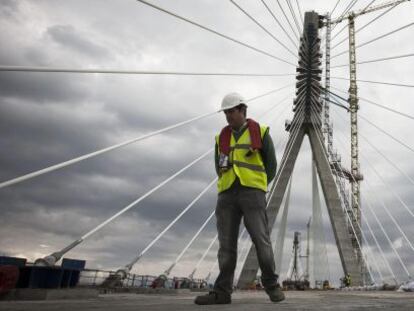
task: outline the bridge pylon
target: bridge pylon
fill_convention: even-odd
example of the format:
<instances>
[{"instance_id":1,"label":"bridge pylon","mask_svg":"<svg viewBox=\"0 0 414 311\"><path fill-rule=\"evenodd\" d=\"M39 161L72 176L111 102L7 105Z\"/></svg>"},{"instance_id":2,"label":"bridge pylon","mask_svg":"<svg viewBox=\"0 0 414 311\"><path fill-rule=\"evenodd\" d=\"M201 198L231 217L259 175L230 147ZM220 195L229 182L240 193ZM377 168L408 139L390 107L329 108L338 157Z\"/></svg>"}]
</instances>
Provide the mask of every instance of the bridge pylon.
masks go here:
<instances>
[{"instance_id":1,"label":"bridge pylon","mask_svg":"<svg viewBox=\"0 0 414 311\"><path fill-rule=\"evenodd\" d=\"M271 189L271 194L268 204L267 210L270 230L272 230L296 162L305 134L309 138L312 152L321 184L341 262L344 272L350 274L353 285L361 285L363 281L361 277L361 265L363 264L359 255L361 244L357 246L353 243L358 236L353 228L354 216L347 209L346 204L342 204L343 199L335 181L335 168L330 159L324 141L322 127L322 103L320 99L322 87L320 83L322 70L320 68L321 64L320 39L317 34L323 24L322 17L314 11L305 13L303 34L300 41L299 56L297 71L296 96L293 109L295 113L291 123L286 125L286 129L290 134L275 181ZM256 278L258 270L258 263L255 247L252 245L245 261L237 284L238 288L247 289Z\"/></svg>"}]
</instances>

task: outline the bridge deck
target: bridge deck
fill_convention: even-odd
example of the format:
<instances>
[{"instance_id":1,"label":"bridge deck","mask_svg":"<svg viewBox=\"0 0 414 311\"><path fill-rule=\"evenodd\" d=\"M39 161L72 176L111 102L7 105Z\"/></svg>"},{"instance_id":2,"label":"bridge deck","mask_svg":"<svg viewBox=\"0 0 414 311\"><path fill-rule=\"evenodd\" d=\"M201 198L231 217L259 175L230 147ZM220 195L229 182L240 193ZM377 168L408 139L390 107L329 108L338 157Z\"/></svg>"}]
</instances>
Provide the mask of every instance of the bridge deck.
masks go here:
<instances>
[{"instance_id":1,"label":"bridge deck","mask_svg":"<svg viewBox=\"0 0 414 311\"><path fill-rule=\"evenodd\" d=\"M9 310L14 311L21 310L30 311L57 310L61 311L78 310L115 310L119 311L130 310L143 310L147 311L172 310L233 310L248 311L255 310L259 311L266 310L329 310L335 309L336 311L349 310L373 310L377 309L388 310L413 310L414 302L414 293L380 292L345 292L333 291L327 292L317 291L295 292L286 292L287 300L276 305L270 302L264 292L236 292L233 296L233 303L229 305L199 306L192 304L196 293L187 292L176 295L111 294L101 295L97 299L85 300L56 300L34 301L0 301L0 310Z\"/></svg>"}]
</instances>

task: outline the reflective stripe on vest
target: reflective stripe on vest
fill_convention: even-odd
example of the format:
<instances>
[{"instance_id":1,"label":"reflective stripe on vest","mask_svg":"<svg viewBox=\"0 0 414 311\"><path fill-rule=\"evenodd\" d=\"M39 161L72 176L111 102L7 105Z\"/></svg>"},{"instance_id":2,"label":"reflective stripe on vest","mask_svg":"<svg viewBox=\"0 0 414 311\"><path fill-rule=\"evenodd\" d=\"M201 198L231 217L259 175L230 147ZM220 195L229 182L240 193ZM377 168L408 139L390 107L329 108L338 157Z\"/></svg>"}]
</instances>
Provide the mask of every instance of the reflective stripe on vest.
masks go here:
<instances>
[{"instance_id":1,"label":"reflective stripe on vest","mask_svg":"<svg viewBox=\"0 0 414 311\"><path fill-rule=\"evenodd\" d=\"M231 166L227 171L221 172L217 184L219 193L228 189L229 189L236 179L236 175L239 178L241 185L267 191L267 177L260 151L255 151L248 156L246 156L250 148L251 144L250 133L246 128L236 143L233 133L230 142L230 147L229 162ZM263 140L264 135L269 127L260 125L260 129L261 139ZM219 147L219 135L216 135L216 142Z\"/></svg>"}]
</instances>

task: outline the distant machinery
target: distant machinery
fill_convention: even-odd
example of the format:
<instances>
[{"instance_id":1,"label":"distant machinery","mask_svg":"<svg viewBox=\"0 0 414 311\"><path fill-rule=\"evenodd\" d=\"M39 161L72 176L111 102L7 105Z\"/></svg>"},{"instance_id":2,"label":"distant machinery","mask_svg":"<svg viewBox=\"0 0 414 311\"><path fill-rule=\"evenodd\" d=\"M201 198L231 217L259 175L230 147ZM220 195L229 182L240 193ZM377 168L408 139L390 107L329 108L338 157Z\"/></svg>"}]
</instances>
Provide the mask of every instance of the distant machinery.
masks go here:
<instances>
[{"instance_id":1,"label":"distant machinery","mask_svg":"<svg viewBox=\"0 0 414 311\"><path fill-rule=\"evenodd\" d=\"M283 288L287 289L291 289L304 290L309 288L308 271L304 271L302 265L300 258L307 256L301 256L300 237L300 232L295 232L294 235L292 254L287 274L287 278L282 283Z\"/></svg>"}]
</instances>

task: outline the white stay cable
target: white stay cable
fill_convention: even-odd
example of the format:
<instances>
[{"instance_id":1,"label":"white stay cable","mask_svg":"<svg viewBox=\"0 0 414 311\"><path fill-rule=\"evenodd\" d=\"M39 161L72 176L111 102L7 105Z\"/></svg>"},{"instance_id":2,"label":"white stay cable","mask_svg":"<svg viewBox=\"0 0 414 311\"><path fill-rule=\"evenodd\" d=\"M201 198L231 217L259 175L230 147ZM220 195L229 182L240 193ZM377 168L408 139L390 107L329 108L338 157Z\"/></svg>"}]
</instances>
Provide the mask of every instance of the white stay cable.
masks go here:
<instances>
[{"instance_id":1,"label":"white stay cable","mask_svg":"<svg viewBox=\"0 0 414 311\"><path fill-rule=\"evenodd\" d=\"M289 137L294 135L292 134L296 134L295 135L295 139L298 132L298 129L302 123L304 119L304 105L303 104L295 114L293 121L291 125L291 130ZM288 138L288 141L286 145L285 150L287 149L290 150L286 153L285 151L284 153L281 160L282 167L284 167L284 163L287 158L287 155L289 155L291 150L294 139L290 140ZM277 183L279 177L278 176L281 171L281 169L279 169L277 175L276 174L276 179L274 183Z\"/></svg>"},{"instance_id":2,"label":"white stay cable","mask_svg":"<svg viewBox=\"0 0 414 311\"><path fill-rule=\"evenodd\" d=\"M164 128L124 142L105 148L99 150L88 154L83 155L79 157L39 170L13 179L0 183L0 189L41 175L45 174L82 161L91 158L125 146L134 143L168 131L177 128L195 121L206 117L211 116L219 112L220 111L215 111L196 117L190 119Z\"/></svg>"},{"instance_id":3,"label":"white stay cable","mask_svg":"<svg viewBox=\"0 0 414 311\"><path fill-rule=\"evenodd\" d=\"M301 114L296 115L296 124L292 131L290 135L295 138L291 140L290 141L288 137L288 140L286 144L285 150L288 149L288 151L283 153L284 154L281 160L281 166L278 171L276 175L276 179L274 183L275 186L276 185L277 184L281 175L281 173L286 164L288 158L289 158L291 151L293 147L293 143L295 140L299 132L299 128L301 125L305 117L304 116L304 109L299 113ZM271 192L269 202L274 192L275 191L275 187L274 185L273 188ZM292 124L293 125L294 121Z\"/></svg>"},{"instance_id":4,"label":"white stay cable","mask_svg":"<svg viewBox=\"0 0 414 311\"><path fill-rule=\"evenodd\" d=\"M373 215L380 227L391 247L393 251L407 275L409 279L411 279L411 275L406 266L402 260L400 256L396 250L391 240L385 230L381 222L378 218L371 205L367 199L366 202L369 209ZM363 212L362 209L361 212Z\"/></svg>"},{"instance_id":5,"label":"white stay cable","mask_svg":"<svg viewBox=\"0 0 414 311\"><path fill-rule=\"evenodd\" d=\"M383 208L391 219L398 230L404 238L408 244L412 251L414 251L414 247L412 243L410 241L407 236L404 232L401 227L398 223L395 218L390 212L386 205L385 206L384 200L379 200ZM371 187L367 180L365 181L369 189L370 187L371 191L372 192L372 187Z\"/></svg>"},{"instance_id":6,"label":"white stay cable","mask_svg":"<svg viewBox=\"0 0 414 311\"><path fill-rule=\"evenodd\" d=\"M294 142L299 132L299 128L302 123L304 119L304 110L303 106L301 111L296 115L296 124L291 133L292 136L295 136L294 139L290 140L291 144L289 146L289 139L285 149L288 148L288 151L284 153L284 155L282 158L281 162L281 166L276 176L276 181L275 179L274 185L278 183L281 173L286 164L286 160L289 156L291 152L293 146L293 142ZM271 192L269 202L270 202L276 187L274 186ZM295 122L293 122L292 127L293 125Z\"/></svg>"},{"instance_id":7,"label":"white stay cable","mask_svg":"<svg viewBox=\"0 0 414 311\"><path fill-rule=\"evenodd\" d=\"M275 124L284 116L286 111L290 106L291 105L286 105L281 111L269 120L267 124ZM287 97L282 100L282 102L289 98L290 94ZM277 149L275 146L275 150ZM280 143L280 141L277 142Z\"/></svg>"},{"instance_id":8,"label":"white stay cable","mask_svg":"<svg viewBox=\"0 0 414 311\"><path fill-rule=\"evenodd\" d=\"M414 213L409 209L407 205L402 199L393 189L389 184L379 173L377 169L375 169L375 167L370 164L368 160L367 164L368 162L370 166L371 167L381 181L385 184L387 189L389 189L398 200L404 207L411 216L414 217Z\"/></svg>"},{"instance_id":9,"label":"white stay cable","mask_svg":"<svg viewBox=\"0 0 414 311\"><path fill-rule=\"evenodd\" d=\"M302 32L300 25L300 21L299 23L296 17L296 15L294 11L293 6L289 0L286 0L286 2L288 6L294 21L295 26L296 25L299 35L300 36Z\"/></svg>"},{"instance_id":10,"label":"white stay cable","mask_svg":"<svg viewBox=\"0 0 414 311\"><path fill-rule=\"evenodd\" d=\"M368 138L363 135L364 134L359 133L359 134L364 140L366 142L378 153L391 165L403 175L410 183L414 185L414 181L411 177L407 175L407 173L400 168L392 161L382 152L370 142Z\"/></svg>"},{"instance_id":11,"label":"white stay cable","mask_svg":"<svg viewBox=\"0 0 414 311\"><path fill-rule=\"evenodd\" d=\"M263 97L267 96L271 94L282 90L289 87L293 86L296 83L290 83L286 85L279 88L275 89L272 90L257 96L255 96L246 100L247 103L251 102ZM223 110L219 110L220 113Z\"/></svg>"},{"instance_id":12,"label":"white stay cable","mask_svg":"<svg viewBox=\"0 0 414 311\"><path fill-rule=\"evenodd\" d=\"M275 150L279 150L279 147L282 151L283 150L286 149L287 142L288 140L288 136L287 136L282 139L284 140L280 140L277 144L276 143ZM283 148L281 148L280 147L282 147L283 145ZM274 184L274 180L273 183L271 184Z\"/></svg>"},{"instance_id":13,"label":"white stay cable","mask_svg":"<svg viewBox=\"0 0 414 311\"><path fill-rule=\"evenodd\" d=\"M214 245L218 238L218 234L216 234L205 251L202 256L197 263L191 274L192 276L193 277L195 273L201 264L204 260L207 255L210 251L213 245Z\"/></svg>"},{"instance_id":14,"label":"white stay cable","mask_svg":"<svg viewBox=\"0 0 414 311\"><path fill-rule=\"evenodd\" d=\"M218 178L216 177L184 208L180 214L176 216L176 218L167 225L162 232L161 232L134 258L132 262L125 266L130 271L132 268L147 251L166 233L187 211L193 207L195 203L197 203L200 198L215 184Z\"/></svg>"},{"instance_id":15,"label":"white stay cable","mask_svg":"<svg viewBox=\"0 0 414 311\"><path fill-rule=\"evenodd\" d=\"M390 212L386 205L385 206L384 200L380 200L377 196L378 201L380 201L381 205L391 219L398 230L404 238L408 244L412 251L414 251L414 248L412 244L405 233L404 232L401 227L398 223L395 218ZM368 181L366 179L366 183L371 192L373 192L372 189L373 189Z\"/></svg>"},{"instance_id":16,"label":"white stay cable","mask_svg":"<svg viewBox=\"0 0 414 311\"><path fill-rule=\"evenodd\" d=\"M217 268L218 264L218 263L217 259L210 267L210 270L209 268L208 273L206 277L205 278L206 281L208 281L213 271Z\"/></svg>"},{"instance_id":17,"label":"white stay cable","mask_svg":"<svg viewBox=\"0 0 414 311\"><path fill-rule=\"evenodd\" d=\"M235 72L231 73L231 72L226 73L222 72L192 72L178 71L134 70L109 69L91 68L86 69L74 68L65 68L37 67L15 66L8 66L0 65L0 72L30 72L53 73L69 73L92 74L96 73L107 74L148 75L166 75L189 76L241 76L264 77L291 76L295 76L297 74L273 73L251 73Z\"/></svg>"},{"instance_id":18,"label":"white stay cable","mask_svg":"<svg viewBox=\"0 0 414 311\"><path fill-rule=\"evenodd\" d=\"M286 101L291 95L292 94L288 94L288 95L279 101L279 102L272 106L264 112L260 114L261 115L257 118L261 119L266 116L273 110L278 107ZM289 106L287 105L286 106L282 111L285 111L287 106L288 108ZM279 119L281 115L279 113L277 120Z\"/></svg>"},{"instance_id":19,"label":"white stay cable","mask_svg":"<svg viewBox=\"0 0 414 311\"><path fill-rule=\"evenodd\" d=\"M304 23L304 19L301 8L299 2L299 0L296 0L296 2L299 14L299 20L301 21L302 27L303 28Z\"/></svg>"},{"instance_id":20,"label":"white stay cable","mask_svg":"<svg viewBox=\"0 0 414 311\"><path fill-rule=\"evenodd\" d=\"M276 145L275 148L276 151L279 150L279 147L283 146L282 150L286 149L287 145L287 140L288 142L289 135L286 136L282 139L284 140L279 140ZM282 115L282 114L277 118L279 119Z\"/></svg>"},{"instance_id":21,"label":"white stay cable","mask_svg":"<svg viewBox=\"0 0 414 311\"><path fill-rule=\"evenodd\" d=\"M384 202L384 200L382 200L380 201L383 208L388 215L391 219L398 230L407 242L410 247L412 251L414 251L414 247L410 241L407 236L404 232L401 227L396 220L392 215L387 207ZM378 177L380 177L374 167L365 157L363 157L366 162L367 162L369 167L375 172L376 172ZM372 189L372 188L367 180L366 182L367 184L370 189ZM388 189L389 185L385 184ZM381 180L383 181L382 177Z\"/></svg>"},{"instance_id":22,"label":"white stay cable","mask_svg":"<svg viewBox=\"0 0 414 311\"><path fill-rule=\"evenodd\" d=\"M185 171L192 166L204 158L213 151L213 148L210 148L210 149L184 167L155 187L130 204L114 215L102 223L101 224L84 235L80 238L83 240L87 238L94 233L113 220L118 217L131 208L150 195L169 182Z\"/></svg>"},{"instance_id":23,"label":"white stay cable","mask_svg":"<svg viewBox=\"0 0 414 311\"><path fill-rule=\"evenodd\" d=\"M215 214L215 209L214 209L209 216L202 225L196 233L192 238L187 244L181 252L177 257L173 263L165 272L166 275L169 275L171 272L173 268L180 260L185 253L202 231L211 219Z\"/></svg>"},{"instance_id":24,"label":"white stay cable","mask_svg":"<svg viewBox=\"0 0 414 311\"><path fill-rule=\"evenodd\" d=\"M275 20L286 35L295 47L298 49L298 46L286 30L272 11L264 0L260 0L265 7L267 11L271 14L274 20ZM296 68L296 65L295 66Z\"/></svg>"},{"instance_id":25,"label":"white stay cable","mask_svg":"<svg viewBox=\"0 0 414 311\"><path fill-rule=\"evenodd\" d=\"M298 42L300 39L300 34L299 32L299 37L295 30L285 12L285 11L282 6L279 0L276 0L278 5L279 5L280 10L283 14L287 23L291 29L292 31L292 33L296 38Z\"/></svg>"},{"instance_id":26,"label":"white stay cable","mask_svg":"<svg viewBox=\"0 0 414 311\"><path fill-rule=\"evenodd\" d=\"M390 265L388 260L386 258L381 246L380 245L365 215L363 211L361 214L362 215L362 219L365 220L365 223L367 226L371 235L372 236L377 247L380 252L382 258L387 268L394 280L397 285L398 283L398 281ZM379 270L378 270L379 272L381 271Z\"/></svg>"}]
</instances>

